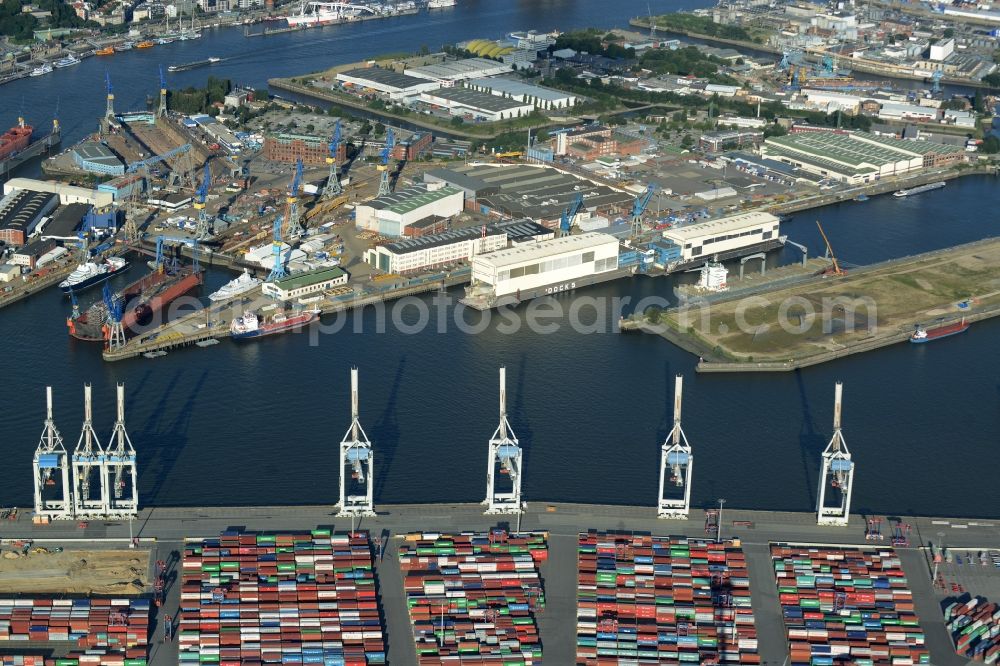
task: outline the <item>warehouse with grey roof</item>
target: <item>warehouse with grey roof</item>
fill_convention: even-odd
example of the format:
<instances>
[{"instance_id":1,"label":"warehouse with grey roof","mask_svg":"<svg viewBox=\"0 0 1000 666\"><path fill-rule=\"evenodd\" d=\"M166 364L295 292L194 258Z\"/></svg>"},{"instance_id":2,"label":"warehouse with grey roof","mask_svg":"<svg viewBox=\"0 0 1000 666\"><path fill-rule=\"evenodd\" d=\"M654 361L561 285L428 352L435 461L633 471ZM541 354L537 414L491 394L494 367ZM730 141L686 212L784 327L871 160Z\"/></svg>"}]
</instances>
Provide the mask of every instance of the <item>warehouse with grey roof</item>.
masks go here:
<instances>
[{"instance_id":1,"label":"warehouse with grey roof","mask_svg":"<svg viewBox=\"0 0 1000 666\"><path fill-rule=\"evenodd\" d=\"M525 116L534 111L534 104L502 97L472 89L454 87L456 88L442 88L420 94L420 101L448 110L451 115L460 116L469 116L489 121L494 121Z\"/></svg>"},{"instance_id":2,"label":"warehouse with grey roof","mask_svg":"<svg viewBox=\"0 0 1000 666\"><path fill-rule=\"evenodd\" d=\"M368 89L386 94L392 99L397 100L414 97L422 92L436 89L441 84L432 80L401 74L390 70L377 67L351 69L337 74L337 78L343 85Z\"/></svg>"}]
</instances>

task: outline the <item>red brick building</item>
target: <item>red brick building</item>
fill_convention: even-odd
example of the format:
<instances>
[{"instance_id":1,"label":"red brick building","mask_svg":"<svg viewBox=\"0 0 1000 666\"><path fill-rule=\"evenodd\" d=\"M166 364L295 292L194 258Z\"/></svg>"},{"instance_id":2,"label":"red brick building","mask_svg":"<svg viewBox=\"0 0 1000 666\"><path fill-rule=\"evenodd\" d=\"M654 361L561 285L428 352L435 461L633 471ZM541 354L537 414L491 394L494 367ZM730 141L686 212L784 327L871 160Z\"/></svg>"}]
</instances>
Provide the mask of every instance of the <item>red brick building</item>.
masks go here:
<instances>
[{"instance_id":1,"label":"red brick building","mask_svg":"<svg viewBox=\"0 0 1000 666\"><path fill-rule=\"evenodd\" d=\"M294 164L297 159L302 159L304 166L324 166L329 153L329 139L315 136L291 134L279 134L265 137L264 146L264 157L269 160ZM338 149L338 163L342 163L346 156L346 144L342 141Z\"/></svg>"}]
</instances>

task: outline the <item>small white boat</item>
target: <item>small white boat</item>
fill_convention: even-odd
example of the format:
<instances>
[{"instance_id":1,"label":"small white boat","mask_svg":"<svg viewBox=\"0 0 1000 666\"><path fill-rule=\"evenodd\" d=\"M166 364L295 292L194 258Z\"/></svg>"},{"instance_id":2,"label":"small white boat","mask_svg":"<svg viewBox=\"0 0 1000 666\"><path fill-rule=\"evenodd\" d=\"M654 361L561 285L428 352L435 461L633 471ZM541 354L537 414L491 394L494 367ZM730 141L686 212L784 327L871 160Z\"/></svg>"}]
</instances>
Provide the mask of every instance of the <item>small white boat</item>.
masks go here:
<instances>
[{"instance_id":1,"label":"small white boat","mask_svg":"<svg viewBox=\"0 0 1000 666\"><path fill-rule=\"evenodd\" d=\"M161 350L155 350L157 351L152 351L141 354L145 357L149 359L156 358L163 356L167 356L168 352Z\"/></svg>"},{"instance_id":2,"label":"small white boat","mask_svg":"<svg viewBox=\"0 0 1000 666\"><path fill-rule=\"evenodd\" d=\"M72 66L80 63L81 60L72 55L57 60L52 64L56 68L63 68Z\"/></svg>"},{"instance_id":3,"label":"small white boat","mask_svg":"<svg viewBox=\"0 0 1000 666\"><path fill-rule=\"evenodd\" d=\"M53 72L53 66L47 63L35 68L29 73L31 77L41 76Z\"/></svg>"}]
</instances>

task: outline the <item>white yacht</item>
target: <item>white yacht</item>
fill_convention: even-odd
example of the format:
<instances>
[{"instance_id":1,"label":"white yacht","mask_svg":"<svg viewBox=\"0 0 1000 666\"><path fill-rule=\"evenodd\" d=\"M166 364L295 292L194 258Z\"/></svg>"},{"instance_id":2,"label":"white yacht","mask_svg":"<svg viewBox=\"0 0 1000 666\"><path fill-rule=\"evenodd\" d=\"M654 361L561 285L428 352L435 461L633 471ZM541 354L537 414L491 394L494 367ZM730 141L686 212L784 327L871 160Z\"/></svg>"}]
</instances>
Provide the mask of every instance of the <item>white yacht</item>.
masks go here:
<instances>
[{"instance_id":1,"label":"white yacht","mask_svg":"<svg viewBox=\"0 0 1000 666\"><path fill-rule=\"evenodd\" d=\"M34 77L41 76L53 72L53 67L49 64L44 64L35 68L30 72L30 77Z\"/></svg>"},{"instance_id":2,"label":"white yacht","mask_svg":"<svg viewBox=\"0 0 1000 666\"><path fill-rule=\"evenodd\" d=\"M229 300L241 294L256 288L261 285L261 280L251 276L245 271L235 279L227 283L217 291L209 295L209 299L214 302Z\"/></svg>"},{"instance_id":3,"label":"white yacht","mask_svg":"<svg viewBox=\"0 0 1000 666\"><path fill-rule=\"evenodd\" d=\"M63 281L59 285L63 293L78 292L104 281L128 268L127 261L119 257L110 257L102 263L87 262L80 265Z\"/></svg>"}]
</instances>

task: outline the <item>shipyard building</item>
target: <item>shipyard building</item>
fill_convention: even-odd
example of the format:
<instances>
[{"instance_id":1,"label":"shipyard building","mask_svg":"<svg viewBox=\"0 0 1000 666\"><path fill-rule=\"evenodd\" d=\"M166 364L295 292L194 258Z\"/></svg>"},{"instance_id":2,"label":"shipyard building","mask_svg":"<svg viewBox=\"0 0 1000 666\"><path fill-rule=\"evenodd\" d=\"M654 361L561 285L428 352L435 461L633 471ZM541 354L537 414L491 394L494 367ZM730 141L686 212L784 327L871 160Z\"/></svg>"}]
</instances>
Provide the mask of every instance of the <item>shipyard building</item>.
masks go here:
<instances>
[{"instance_id":1,"label":"shipyard building","mask_svg":"<svg viewBox=\"0 0 1000 666\"><path fill-rule=\"evenodd\" d=\"M462 212L464 197L460 190L440 183L422 183L411 186L356 206L355 210L357 227L369 231L375 231L382 235L396 237L407 235L407 228L429 217L450 218Z\"/></svg>"},{"instance_id":2,"label":"shipyard building","mask_svg":"<svg viewBox=\"0 0 1000 666\"><path fill-rule=\"evenodd\" d=\"M365 256L365 261L382 272L400 274L408 272L445 266L468 260L478 255L506 248L510 242L523 242L529 240L545 240L553 238L554 232L529 220L514 220L488 224L483 227L471 227L384 244L368 250Z\"/></svg>"},{"instance_id":3,"label":"shipyard building","mask_svg":"<svg viewBox=\"0 0 1000 666\"><path fill-rule=\"evenodd\" d=\"M472 261L472 280L467 292L473 298L484 297L487 301L510 295L525 298L577 288L589 283L602 274L618 269L619 243L615 237L600 233L585 233L532 243L522 243L510 248L474 257Z\"/></svg>"},{"instance_id":4,"label":"shipyard building","mask_svg":"<svg viewBox=\"0 0 1000 666\"><path fill-rule=\"evenodd\" d=\"M761 251L780 244L780 221L776 216L765 212L750 212L700 223L676 227L663 231L663 238L679 248L676 258L680 263L717 257L721 260L743 255L758 246Z\"/></svg>"},{"instance_id":5,"label":"shipyard building","mask_svg":"<svg viewBox=\"0 0 1000 666\"><path fill-rule=\"evenodd\" d=\"M25 244L43 218L58 205L58 197L51 193L26 190L15 190L0 199L0 241L12 246L20 246Z\"/></svg>"},{"instance_id":6,"label":"shipyard building","mask_svg":"<svg viewBox=\"0 0 1000 666\"><path fill-rule=\"evenodd\" d=\"M111 193L66 184L55 181L46 181L24 178L12 178L3 185L4 196L18 190L23 190L35 192L44 192L56 194L60 204L79 203L86 203L99 208L105 208L112 205L114 198Z\"/></svg>"},{"instance_id":7,"label":"shipyard building","mask_svg":"<svg viewBox=\"0 0 1000 666\"><path fill-rule=\"evenodd\" d=\"M103 143L90 141L82 143L72 149L73 160L77 167L86 171L96 174L122 176L125 172L125 164L114 152Z\"/></svg>"},{"instance_id":8,"label":"shipyard building","mask_svg":"<svg viewBox=\"0 0 1000 666\"><path fill-rule=\"evenodd\" d=\"M286 301L298 298L307 297L312 294L317 294L337 286L345 285L348 281L349 276L346 272L338 267L325 267L299 273L271 282L266 282L261 285L262 293Z\"/></svg>"},{"instance_id":9,"label":"shipyard building","mask_svg":"<svg viewBox=\"0 0 1000 666\"><path fill-rule=\"evenodd\" d=\"M883 177L900 175L926 168L949 166L967 159L964 148L927 141L911 141L865 133L808 132L768 138L761 147L761 155L793 166L808 172L850 184L859 184L873 182Z\"/></svg>"},{"instance_id":10,"label":"shipyard building","mask_svg":"<svg viewBox=\"0 0 1000 666\"><path fill-rule=\"evenodd\" d=\"M586 216L595 222L584 231L609 226L612 220L627 215L634 200L634 195L562 172L550 167L517 164L519 165L478 165L433 169L424 173L426 183L444 183L463 192L467 209L500 218L529 218L551 229L558 228L563 214L578 198L582 198Z\"/></svg>"}]
</instances>

